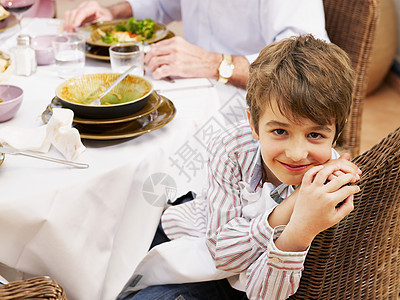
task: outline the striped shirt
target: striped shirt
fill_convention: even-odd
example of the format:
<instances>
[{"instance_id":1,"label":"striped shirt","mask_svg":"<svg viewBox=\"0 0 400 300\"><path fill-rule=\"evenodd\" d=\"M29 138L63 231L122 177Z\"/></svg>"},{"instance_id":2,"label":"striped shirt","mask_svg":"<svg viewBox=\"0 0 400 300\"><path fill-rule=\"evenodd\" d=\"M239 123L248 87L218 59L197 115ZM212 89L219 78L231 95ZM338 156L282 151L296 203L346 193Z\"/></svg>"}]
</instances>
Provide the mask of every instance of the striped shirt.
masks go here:
<instances>
[{"instance_id":1,"label":"striped shirt","mask_svg":"<svg viewBox=\"0 0 400 300\"><path fill-rule=\"evenodd\" d=\"M252 138L251 130L247 122L241 122L227 130L210 144L208 149L210 156L208 162L208 184L202 195L187 203L168 208L163 215L162 220L163 227L168 237L174 239L185 236L200 237L206 236L206 244L218 269L239 274L239 281L229 280L233 287L246 291L248 299L286 299L297 290L307 251L301 252L287 252L281 251L275 246L274 242L281 234L285 226L271 227L268 222L268 217L274 207L293 192L293 187L283 184L275 188L271 185L269 209L259 212L250 218L243 215L244 202L241 196L241 183L246 183L255 194L263 188L263 180L264 174L259 146L259 142Z\"/></svg>"}]
</instances>

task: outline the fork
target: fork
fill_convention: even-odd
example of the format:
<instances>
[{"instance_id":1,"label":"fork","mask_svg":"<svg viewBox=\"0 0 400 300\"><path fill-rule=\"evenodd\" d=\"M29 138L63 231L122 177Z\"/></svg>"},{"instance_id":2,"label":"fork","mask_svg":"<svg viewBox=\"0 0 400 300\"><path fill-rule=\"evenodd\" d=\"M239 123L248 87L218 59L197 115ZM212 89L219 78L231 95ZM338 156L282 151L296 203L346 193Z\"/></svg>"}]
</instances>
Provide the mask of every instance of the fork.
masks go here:
<instances>
[{"instance_id":1,"label":"fork","mask_svg":"<svg viewBox=\"0 0 400 300\"><path fill-rule=\"evenodd\" d=\"M101 105L101 104L100 100L105 96L125 78L136 66L134 65L129 68L114 81L111 85L94 100L90 103L90 106ZM100 88L101 87L97 88L100 89Z\"/></svg>"},{"instance_id":2,"label":"fork","mask_svg":"<svg viewBox=\"0 0 400 300\"><path fill-rule=\"evenodd\" d=\"M0 146L0 153L8 154L13 155L21 155L30 157L49 161L62 164L69 165L73 167L80 168L87 168L90 166L87 164L81 163L65 160L55 158L47 156L36 154L20 151L14 149L10 147L8 147Z\"/></svg>"}]
</instances>

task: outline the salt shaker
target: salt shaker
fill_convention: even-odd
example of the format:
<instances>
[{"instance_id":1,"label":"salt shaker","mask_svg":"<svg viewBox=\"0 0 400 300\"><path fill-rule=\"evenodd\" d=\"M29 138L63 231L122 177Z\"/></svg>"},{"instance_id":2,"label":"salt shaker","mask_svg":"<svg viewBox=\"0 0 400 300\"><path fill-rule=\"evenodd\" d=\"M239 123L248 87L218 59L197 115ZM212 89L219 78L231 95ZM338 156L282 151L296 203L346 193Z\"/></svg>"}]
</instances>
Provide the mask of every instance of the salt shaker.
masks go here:
<instances>
[{"instance_id":1,"label":"salt shaker","mask_svg":"<svg viewBox=\"0 0 400 300\"><path fill-rule=\"evenodd\" d=\"M16 62L16 74L18 75L29 76L35 72L37 67L36 56L34 49L30 45L30 36L26 34L21 34L23 35L18 35L17 40L17 47L15 52Z\"/></svg>"}]
</instances>

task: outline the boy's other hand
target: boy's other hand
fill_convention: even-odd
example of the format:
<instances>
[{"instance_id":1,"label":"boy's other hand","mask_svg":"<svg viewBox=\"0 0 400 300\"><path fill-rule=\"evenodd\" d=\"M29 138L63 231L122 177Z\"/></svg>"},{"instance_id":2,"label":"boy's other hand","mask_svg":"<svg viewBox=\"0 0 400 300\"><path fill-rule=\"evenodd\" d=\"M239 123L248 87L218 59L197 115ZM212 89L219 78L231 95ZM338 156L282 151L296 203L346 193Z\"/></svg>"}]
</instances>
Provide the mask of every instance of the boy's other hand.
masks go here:
<instances>
[{"instance_id":1,"label":"boy's other hand","mask_svg":"<svg viewBox=\"0 0 400 300\"><path fill-rule=\"evenodd\" d=\"M356 178L358 181L362 172L361 171L355 164L350 161L350 154L346 153L344 153L337 159L335 159L331 160L324 164L325 165L332 164L336 164L336 165L341 168L337 170L328 176L329 181L339 176L347 173L351 173L356 175Z\"/></svg>"}]
</instances>

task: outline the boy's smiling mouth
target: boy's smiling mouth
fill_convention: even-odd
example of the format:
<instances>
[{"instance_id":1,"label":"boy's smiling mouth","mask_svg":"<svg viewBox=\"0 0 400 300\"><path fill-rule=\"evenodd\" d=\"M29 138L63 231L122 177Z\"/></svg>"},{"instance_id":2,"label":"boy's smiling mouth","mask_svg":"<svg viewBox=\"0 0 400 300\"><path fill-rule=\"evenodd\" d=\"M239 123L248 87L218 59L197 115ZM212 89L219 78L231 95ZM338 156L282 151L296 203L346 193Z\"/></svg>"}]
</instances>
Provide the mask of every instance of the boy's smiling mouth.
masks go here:
<instances>
[{"instance_id":1,"label":"boy's smiling mouth","mask_svg":"<svg viewBox=\"0 0 400 300\"><path fill-rule=\"evenodd\" d=\"M288 164L281 162L280 163L280 164L290 171L296 172L300 172L305 170L311 165L309 164L298 165L294 164Z\"/></svg>"}]
</instances>

